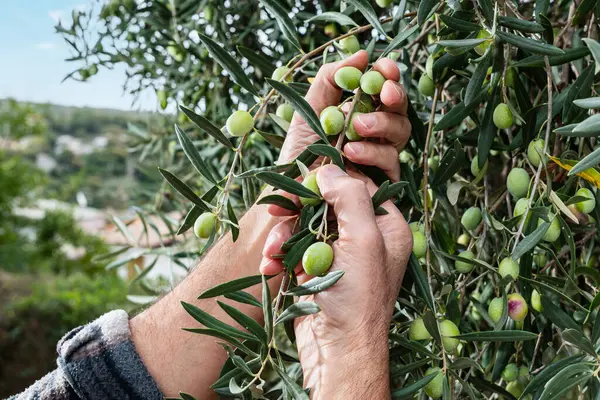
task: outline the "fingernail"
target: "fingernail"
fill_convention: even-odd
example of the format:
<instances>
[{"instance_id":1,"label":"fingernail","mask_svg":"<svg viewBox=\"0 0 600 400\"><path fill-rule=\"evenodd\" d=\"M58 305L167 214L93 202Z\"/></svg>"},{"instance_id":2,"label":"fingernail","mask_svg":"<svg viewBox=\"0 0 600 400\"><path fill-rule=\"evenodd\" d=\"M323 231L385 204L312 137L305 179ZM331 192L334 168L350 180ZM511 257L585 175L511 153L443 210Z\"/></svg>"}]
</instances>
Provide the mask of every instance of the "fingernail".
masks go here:
<instances>
[{"instance_id":1,"label":"fingernail","mask_svg":"<svg viewBox=\"0 0 600 400\"><path fill-rule=\"evenodd\" d=\"M356 155L358 155L363 152L364 148L364 145L361 143L350 143L347 145L349 150Z\"/></svg>"},{"instance_id":2,"label":"fingernail","mask_svg":"<svg viewBox=\"0 0 600 400\"><path fill-rule=\"evenodd\" d=\"M322 178L329 179L336 178L344 176L348 176L347 175L343 170L338 167L334 165L328 165L321 167L318 171L318 175Z\"/></svg>"},{"instance_id":3,"label":"fingernail","mask_svg":"<svg viewBox=\"0 0 600 400\"><path fill-rule=\"evenodd\" d=\"M375 124L376 122L376 118L374 115L368 114L362 114L357 117L357 118L360 124L364 126L364 127L368 129L372 128Z\"/></svg>"}]
</instances>

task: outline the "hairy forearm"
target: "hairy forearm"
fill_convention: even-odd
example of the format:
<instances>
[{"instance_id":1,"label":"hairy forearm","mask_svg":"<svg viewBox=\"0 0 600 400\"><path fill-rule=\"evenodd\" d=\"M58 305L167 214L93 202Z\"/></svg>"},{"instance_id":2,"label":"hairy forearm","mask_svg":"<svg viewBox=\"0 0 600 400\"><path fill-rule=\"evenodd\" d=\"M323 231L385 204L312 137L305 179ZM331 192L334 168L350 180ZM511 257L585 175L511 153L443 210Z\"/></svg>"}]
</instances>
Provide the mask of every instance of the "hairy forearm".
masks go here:
<instances>
[{"instance_id":1,"label":"hairy forearm","mask_svg":"<svg viewBox=\"0 0 600 400\"><path fill-rule=\"evenodd\" d=\"M236 243L232 243L231 234L226 235L200 262L193 272L179 285L157 303L131 320L130 325L135 346L146 366L166 396L176 395L181 390L202 399L217 398L209 387L217 378L227 355L225 351L213 337L192 334L181 329L187 327L197 327L198 323L182 308L180 301L192 303L224 322L236 325L216 303L215 299L197 300L198 295L207 289L230 280L257 273L261 257L261 251L267 236L277 219L268 215L265 206L254 206L240 221L240 235ZM256 307L229 302L248 315L258 320L262 320L262 311ZM247 290L260 299L260 285ZM270 282L274 291L279 279L274 278ZM220 299L226 303L228 299Z\"/></svg>"}]
</instances>

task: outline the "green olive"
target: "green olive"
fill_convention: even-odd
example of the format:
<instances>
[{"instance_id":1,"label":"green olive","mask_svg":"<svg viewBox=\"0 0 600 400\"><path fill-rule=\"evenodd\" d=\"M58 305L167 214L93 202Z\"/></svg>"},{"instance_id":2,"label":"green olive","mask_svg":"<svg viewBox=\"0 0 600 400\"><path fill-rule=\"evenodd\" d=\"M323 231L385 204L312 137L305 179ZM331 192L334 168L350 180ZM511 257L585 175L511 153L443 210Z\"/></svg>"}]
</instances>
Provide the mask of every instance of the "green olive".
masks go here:
<instances>
[{"instance_id":1,"label":"green olive","mask_svg":"<svg viewBox=\"0 0 600 400\"><path fill-rule=\"evenodd\" d=\"M548 229L544 235L542 239L547 242L554 242L560 237L561 229L560 223L557 217L549 213L548 217L550 221L550 225ZM538 222L538 226L542 225L545 221L540 218Z\"/></svg>"},{"instance_id":2,"label":"green olive","mask_svg":"<svg viewBox=\"0 0 600 400\"><path fill-rule=\"evenodd\" d=\"M556 358L557 354L556 350L551 345L545 349L542 354L542 362L545 364L551 364L554 360Z\"/></svg>"},{"instance_id":3,"label":"green olive","mask_svg":"<svg viewBox=\"0 0 600 400\"><path fill-rule=\"evenodd\" d=\"M372 112L376 110L375 104L372 97L369 95L363 93L358 100L356 105L355 112L366 113Z\"/></svg>"},{"instance_id":4,"label":"green olive","mask_svg":"<svg viewBox=\"0 0 600 400\"><path fill-rule=\"evenodd\" d=\"M335 106L329 106L322 111L320 115L320 122L323 129L326 135L334 135L338 134L343 130L344 126L345 118L343 113Z\"/></svg>"},{"instance_id":5,"label":"green olive","mask_svg":"<svg viewBox=\"0 0 600 400\"><path fill-rule=\"evenodd\" d=\"M427 76L432 77L433 77L433 65L435 61L433 55L430 55L427 59L425 68Z\"/></svg>"},{"instance_id":6,"label":"green olive","mask_svg":"<svg viewBox=\"0 0 600 400\"><path fill-rule=\"evenodd\" d=\"M439 156L434 156L429 158L428 157L427 163L428 161L428 167L435 172L436 171L439 169L440 161L440 160Z\"/></svg>"},{"instance_id":7,"label":"green olive","mask_svg":"<svg viewBox=\"0 0 600 400\"><path fill-rule=\"evenodd\" d=\"M328 244L324 242L316 242L309 247L304 253L302 259L302 265L304 270L308 275L315 276L320 276L325 275L331 266L334 256L332 247Z\"/></svg>"},{"instance_id":8,"label":"green olive","mask_svg":"<svg viewBox=\"0 0 600 400\"><path fill-rule=\"evenodd\" d=\"M533 289L531 296L531 305L534 310L538 312L542 312L543 311L543 307L541 301L541 295L537 290Z\"/></svg>"},{"instance_id":9,"label":"green olive","mask_svg":"<svg viewBox=\"0 0 600 400\"><path fill-rule=\"evenodd\" d=\"M464 212L461 218L461 224L468 230L474 230L480 223L482 219L482 213L480 207L470 207Z\"/></svg>"},{"instance_id":10,"label":"green olive","mask_svg":"<svg viewBox=\"0 0 600 400\"><path fill-rule=\"evenodd\" d=\"M278 106L276 110L276 115L284 120L288 122L291 122L294 112L294 108L290 105L286 103L283 103Z\"/></svg>"},{"instance_id":11,"label":"green olive","mask_svg":"<svg viewBox=\"0 0 600 400\"><path fill-rule=\"evenodd\" d=\"M185 54L178 45L175 44L167 46L167 51L168 53L176 62L181 63L184 59Z\"/></svg>"},{"instance_id":12,"label":"green olive","mask_svg":"<svg viewBox=\"0 0 600 400\"><path fill-rule=\"evenodd\" d=\"M479 156L475 155L471 162L471 167L470 167L472 175L477 176L480 174L481 170L479 167L478 161L478 157ZM489 163L487 159L483 167L484 172L483 173L484 175L487 171Z\"/></svg>"},{"instance_id":13,"label":"green olive","mask_svg":"<svg viewBox=\"0 0 600 400\"><path fill-rule=\"evenodd\" d=\"M278 81L281 81L286 74L290 71L290 68L289 68L285 66L281 66L281 67L276 68L272 74L271 79ZM287 82L291 82L292 78L291 74L286 77L285 81Z\"/></svg>"},{"instance_id":14,"label":"green olive","mask_svg":"<svg viewBox=\"0 0 600 400\"><path fill-rule=\"evenodd\" d=\"M426 248L427 250L426 242L426 238L424 234L419 231L415 231L417 232L412 232L413 238L413 252L416 258L418 259L424 257L426 254Z\"/></svg>"},{"instance_id":15,"label":"green olive","mask_svg":"<svg viewBox=\"0 0 600 400\"><path fill-rule=\"evenodd\" d=\"M511 363L507 365L506 366L501 375L502 379L503 379L507 382L511 382L516 380L518 377L519 373L519 369L515 363Z\"/></svg>"},{"instance_id":16,"label":"green olive","mask_svg":"<svg viewBox=\"0 0 600 400\"><path fill-rule=\"evenodd\" d=\"M418 89L421 94L425 96L430 97L434 95L435 91L435 84L431 77L427 74L425 73L426 74L422 74L419 80L418 85Z\"/></svg>"},{"instance_id":17,"label":"green olive","mask_svg":"<svg viewBox=\"0 0 600 400\"><path fill-rule=\"evenodd\" d=\"M326 25L324 29L324 34L329 37L333 37L331 38L338 36L338 29L336 24L334 23L330 23Z\"/></svg>"},{"instance_id":18,"label":"green olive","mask_svg":"<svg viewBox=\"0 0 600 400\"><path fill-rule=\"evenodd\" d=\"M454 351L459 344L459 340L452 337L460 335L460 332L457 326L450 320L445 319L439 323L439 330L442 337L442 343L445 350L450 353Z\"/></svg>"},{"instance_id":19,"label":"green olive","mask_svg":"<svg viewBox=\"0 0 600 400\"><path fill-rule=\"evenodd\" d=\"M388 7L392 2L392 0L376 0L376 3L379 7L384 8Z\"/></svg>"},{"instance_id":20,"label":"green olive","mask_svg":"<svg viewBox=\"0 0 600 400\"><path fill-rule=\"evenodd\" d=\"M474 265L468 262L460 261L455 261L455 269L460 273L461 273L465 274L470 272L474 267ZM469 260L473 260L475 256L473 252L468 250L459 254L459 258L467 259Z\"/></svg>"},{"instance_id":21,"label":"green olive","mask_svg":"<svg viewBox=\"0 0 600 400\"><path fill-rule=\"evenodd\" d=\"M475 47L475 51L480 55L483 55L491 43L491 39L487 41L480 44ZM491 34L488 31L484 30L480 30L477 35L476 39L486 39L491 38Z\"/></svg>"},{"instance_id":22,"label":"green olive","mask_svg":"<svg viewBox=\"0 0 600 400\"><path fill-rule=\"evenodd\" d=\"M547 259L546 254L544 253L537 253L533 255L533 260L535 264L538 268L540 268L546 265Z\"/></svg>"},{"instance_id":23,"label":"green olive","mask_svg":"<svg viewBox=\"0 0 600 400\"><path fill-rule=\"evenodd\" d=\"M527 156L529 160L533 166L538 167L541 161L545 159L544 151L544 147L545 143L543 139L536 139L538 140L533 140L529 143L527 151Z\"/></svg>"},{"instance_id":24,"label":"green olive","mask_svg":"<svg viewBox=\"0 0 600 400\"><path fill-rule=\"evenodd\" d=\"M157 93L157 98L159 102L161 109L163 109L164 110L167 106L167 94L165 90L158 90Z\"/></svg>"},{"instance_id":25,"label":"green olive","mask_svg":"<svg viewBox=\"0 0 600 400\"><path fill-rule=\"evenodd\" d=\"M337 70L334 76L334 80L337 85L341 88L347 90L353 90L357 89L360 85L361 78L363 74L359 69L351 66L346 66Z\"/></svg>"},{"instance_id":26,"label":"green olive","mask_svg":"<svg viewBox=\"0 0 600 400\"><path fill-rule=\"evenodd\" d=\"M510 257L506 257L499 263L498 272L502 278L510 275L514 280L518 279L520 269L519 268L519 264Z\"/></svg>"},{"instance_id":27,"label":"green olive","mask_svg":"<svg viewBox=\"0 0 600 400\"><path fill-rule=\"evenodd\" d=\"M467 246L468 245L470 241L470 237L468 234L464 233L460 235L457 240L457 243L463 246Z\"/></svg>"},{"instance_id":28,"label":"green olive","mask_svg":"<svg viewBox=\"0 0 600 400\"><path fill-rule=\"evenodd\" d=\"M433 367L426 370L425 375L426 376L433 374L437 374L435 378L431 381L424 387L424 391L427 395L433 399L437 399L441 397L443 393L444 381L445 377L441 369L437 367Z\"/></svg>"},{"instance_id":29,"label":"green olive","mask_svg":"<svg viewBox=\"0 0 600 400\"><path fill-rule=\"evenodd\" d=\"M518 381L512 381L514 382L509 382L506 387L506 391L508 392L517 398L519 398L523 392L524 388L522 384Z\"/></svg>"},{"instance_id":30,"label":"green olive","mask_svg":"<svg viewBox=\"0 0 600 400\"><path fill-rule=\"evenodd\" d=\"M411 324L409 328L408 335L410 340L417 340L415 341L424 340L430 340L432 337L426 328L423 319L419 317L414 320Z\"/></svg>"},{"instance_id":31,"label":"green olive","mask_svg":"<svg viewBox=\"0 0 600 400\"><path fill-rule=\"evenodd\" d=\"M513 168L509 173L507 177L507 188L510 193L517 199L524 198L527 194L529 189L530 179L529 175L525 169L521 168Z\"/></svg>"},{"instance_id":32,"label":"green olive","mask_svg":"<svg viewBox=\"0 0 600 400\"><path fill-rule=\"evenodd\" d=\"M493 114L493 121L496 127L500 129L506 129L511 127L514 122L514 118L510 109L507 104L503 103L499 103L495 108Z\"/></svg>"},{"instance_id":33,"label":"green olive","mask_svg":"<svg viewBox=\"0 0 600 400\"><path fill-rule=\"evenodd\" d=\"M385 78L380 72L376 71L367 71L360 79L360 86L364 93L371 95L377 95L381 92L383 85L385 82Z\"/></svg>"},{"instance_id":34,"label":"green olive","mask_svg":"<svg viewBox=\"0 0 600 400\"><path fill-rule=\"evenodd\" d=\"M520 367L519 368L519 378L527 378L529 375L529 370L526 366L522 366Z\"/></svg>"},{"instance_id":35,"label":"green olive","mask_svg":"<svg viewBox=\"0 0 600 400\"><path fill-rule=\"evenodd\" d=\"M215 214L207 212L200 215L196 220L194 224L194 232L197 237L204 239L209 238L216 226L216 221L217 219Z\"/></svg>"},{"instance_id":36,"label":"green olive","mask_svg":"<svg viewBox=\"0 0 600 400\"><path fill-rule=\"evenodd\" d=\"M409 152L405 150L404 150L400 152L399 157L399 161L402 163L407 163L405 164L412 163L415 161L413 155Z\"/></svg>"},{"instance_id":37,"label":"green olive","mask_svg":"<svg viewBox=\"0 0 600 400\"><path fill-rule=\"evenodd\" d=\"M320 197L321 195L320 190L318 186L316 175L317 174L313 173L307 176L304 180L302 184L307 188L314 192ZM300 201L302 205L309 206L315 206L320 204L323 200L319 198L300 197Z\"/></svg>"},{"instance_id":38,"label":"green olive","mask_svg":"<svg viewBox=\"0 0 600 400\"><path fill-rule=\"evenodd\" d=\"M351 120L345 133L346 138L351 141L358 141L362 139L362 138L356 131L354 126L354 122L355 118L362 113L358 112L354 112L351 118Z\"/></svg>"},{"instance_id":39,"label":"green olive","mask_svg":"<svg viewBox=\"0 0 600 400\"><path fill-rule=\"evenodd\" d=\"M529 199L527 198L520 198L515 204L513 212L513 217L522 216L527 210L527 208L529 203Z\"/></svg>"},{"instance_id":40,"label":"green olive","mask_svg":"<svg viewBox=\"0 0 600 400\"><path fill-rule=\"evenodd\" d=\"M360 49L360 44L356 36L350 36L340 40L339 43L341 48L344 52L349 54L353 54L359 51Z\"/></svg>"},{"instance_id":41,"label":"green olive","mask_svg":"<svg viewBox=\"0 0 600 400\"><path fill-rule=\"evenodd\" d=\"M409 225L411 232L420 232L424 234L424 224L420 222L416 221L415 222L411 222Z\"/></svg>"},{"instance_id":42,"label":"green olive","mask_svg":"<svg viewBox=\"0 0 600 400\"><path fill-rule=\"evenodd\" d=\"M592 191L586 188L580 188L575 194L575 196L584 197L590 199L588 200L581 201L575 204L576 208L581 212L587 214L591 213L594 209L596 204L595 197Z\"/></svg>"},{"instance_id":43,"label":"green olive","mask_svg":"<svg viewBox=\"0 0 600 400\"><path fill-rule=\"evenodd\" d=\"M528 306L524 298L520 294L516 293L511 293L513 294L508 295L508 314L510 318L517 322L523 321L528 313Z\"/></svg>"},{"instance_id":44,"label":"green olive","mask_svg":"<svg viewBox=\"0 0 600 400\"><path fill-rule=\"evenodd\" d=\"M503 299L499 297L498 297L491 300L489 305L488 308L488 314L493 323L496 324L500 321L502 315L503 309Z\"/></svg>"},{"instance_id":45,"label":"green olive","mask_svg":"<svg viewBox=\"0 0 600 400\"><path fill-rule=\"evenodd\" d=\"M237 110L227 119L226 124L227 131L232 135L237 137L244 136L252 130L254 126L254 121L252 116L248 111Z\"/></svg>"}]
</instances>

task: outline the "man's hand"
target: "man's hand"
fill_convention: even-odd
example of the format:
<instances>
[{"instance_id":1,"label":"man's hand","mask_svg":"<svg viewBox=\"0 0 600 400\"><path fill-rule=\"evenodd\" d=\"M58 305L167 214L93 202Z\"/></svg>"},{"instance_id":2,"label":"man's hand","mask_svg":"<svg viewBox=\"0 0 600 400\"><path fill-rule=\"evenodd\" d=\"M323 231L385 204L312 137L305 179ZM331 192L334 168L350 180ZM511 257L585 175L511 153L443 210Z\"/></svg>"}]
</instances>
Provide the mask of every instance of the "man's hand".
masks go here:
<instances>
[{"instance_id":1,"label":"man's hand","mask_svg":"<svg viewBox=\"0 0 600 400\"><path fill-rule=\"evenodd\" d=\"M324 199L332 206L338 222L339 238L333 243L334 259L331 271L345 270L343 278L332 287L318 294L300 299L316 302L321 307L321 312L296 320L297 343L306 385L310 390L314 399L385 398L389 396L388 360L388 327L412 246L412 236L407 224L399 210L389 201L382 205L389 214L375 217L370 195L376 190L375 184L363 176L351 177L336 166L328 165L317 170L317 180ZM286 222L279 225L266 244L264 254L274 254L291 235L292 223ZM301 273L298 278L300 284L310 278Z\"/></svg>"}]
</instances>

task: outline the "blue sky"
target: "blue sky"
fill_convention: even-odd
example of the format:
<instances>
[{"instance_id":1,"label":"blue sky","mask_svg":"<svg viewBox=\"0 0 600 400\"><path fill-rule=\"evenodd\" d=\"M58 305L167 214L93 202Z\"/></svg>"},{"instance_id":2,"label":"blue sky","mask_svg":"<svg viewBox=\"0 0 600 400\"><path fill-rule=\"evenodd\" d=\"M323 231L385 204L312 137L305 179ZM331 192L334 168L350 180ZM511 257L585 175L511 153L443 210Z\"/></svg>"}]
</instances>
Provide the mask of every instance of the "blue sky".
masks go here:
<instances>
[{"instance_id":1,"label":"blue sky","mask_svg":"<svg viewBox=\"0 0 600 400\"><path fill-rule=\"evenodd\" d=\"M156 101L153 93L146 94L139 104L132 105L133 97L123 94L122 87L125 80L125 73L123 67L112 70L103 69L86 83L69 80L61 83L62 79L70 72L78 66L74 63L68 63L64 60L71 55L68 46L58 34L54 33L54 26L57 20L65 17L69 20L71 10L76 7L85 7L96 0L15 0L2 2L0 22L0 87L0 98L11 97L21 100L40 102L50 102L64 105L101 107L123 109L135 109L156 110Z\"/></svg>"}]
</instances>

